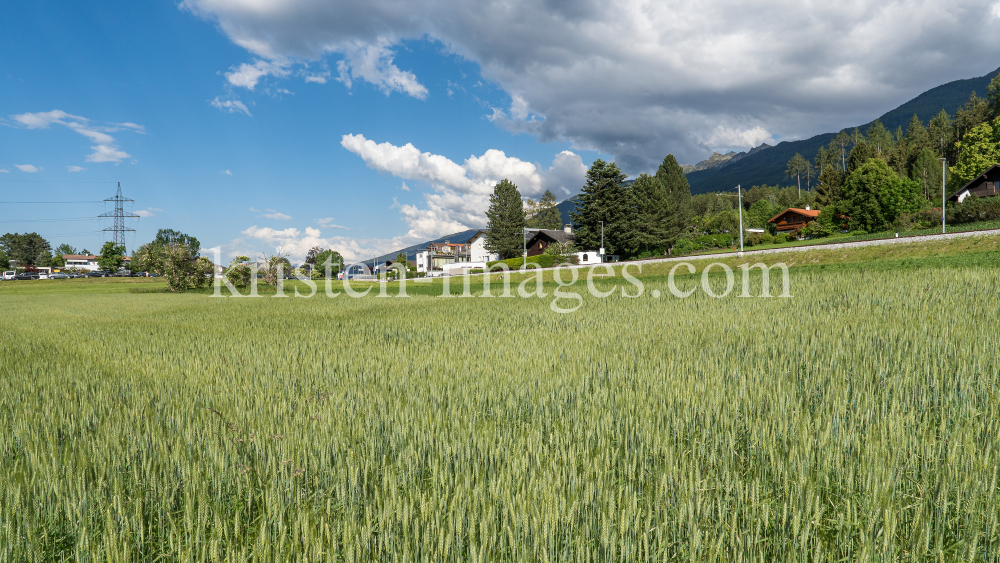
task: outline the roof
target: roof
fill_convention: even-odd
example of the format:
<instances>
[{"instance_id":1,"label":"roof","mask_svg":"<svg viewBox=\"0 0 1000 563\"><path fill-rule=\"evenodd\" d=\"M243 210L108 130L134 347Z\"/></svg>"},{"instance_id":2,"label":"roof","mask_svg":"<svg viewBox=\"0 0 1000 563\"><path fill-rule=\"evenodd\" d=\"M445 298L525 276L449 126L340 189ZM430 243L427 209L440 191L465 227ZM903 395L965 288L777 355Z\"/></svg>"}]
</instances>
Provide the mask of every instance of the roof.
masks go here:
<instances>
[{"instance_id":1,"label":"roof","mask_svg":"<svg viewBox=\"0 0 1000 563\"><path fill-rule=\"evenodd\" d=\"M92 255L77 255L74 254L70 255L62 255L63 260L97 260L100 256Z\"/></svg>"},{"instance_id":2,"label":"roof","mask_svg":"<svg viewBox=\"0 0 1000 563\"><path fill-rule=\"evenodd\" d=\"M543 229L535 232L528 240L529 246L532 240L533 241L541 236L562 244L573 241L573 234L567 233L563 230L551 230Z\"/></svg>"},{"instance_id":3,"label":"roof","mask_svg":"<svg viewBox=\"0 0 1000 563\"><path fill-rule=\"evenodd\" d=\"M470 244L470 245L477 239L481 237L485 237L485 231L483 230L478 230L467 240L466 244Z\"/></svg>"},{"instance_id":4,"label":"roof","mask_svg":"<svg viewBox=\"0 0 1000 563\"><path fill-rule=\"evenodd\" d=\"M794 212L807 217L815 218L819 216L821 210L809 210L798 208L788 208L769 220L768 223L775 221L783 215L789 212Z\"/></svg>"},{"instance_id":5,"label":"roof","mask_svg":"<svg viewBox=\"0 0 1000 563\"><path fill-rule=\"evenodd\" d=\"M977 182L986 180L989 173L997 169L1000 169L1000 164L995 164L971 180L966 184L948 196L949 199L955 198L964 191L971 189L972 185Z\"/></svg>"}]
</instances>

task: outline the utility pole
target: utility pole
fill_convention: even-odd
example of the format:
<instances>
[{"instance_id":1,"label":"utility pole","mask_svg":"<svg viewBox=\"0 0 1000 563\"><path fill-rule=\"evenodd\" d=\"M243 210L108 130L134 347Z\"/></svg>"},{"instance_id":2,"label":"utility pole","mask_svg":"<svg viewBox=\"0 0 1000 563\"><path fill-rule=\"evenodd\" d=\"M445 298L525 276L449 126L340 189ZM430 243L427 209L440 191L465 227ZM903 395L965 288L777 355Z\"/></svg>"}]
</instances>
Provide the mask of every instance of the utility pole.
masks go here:
<instances>
[{"instance_id":1,"label":"utility pole","mask_svg":"<svg viewBox=\"0 0 1000 563\"><path fill-rule=\"evenodd\" d=\"M945 186L946 164L946 158L938 158L942 163L942 208L941 212L942 230L942 234L946 234L946 218L945 207L946 199Z\"/></svg>"},{"instance_id":2,"label":"utility pole","mask_svg":"<svg viewBox=\"0 0 1000 563\"><path fill-rule=\"evenodd\" d=\"M125 218L139 218L138 215L124 212L124 202L133 203L134 200L123 197L119 181L115 197L104 199L105 202L113 202L116 210L99 215L99 217L113 218L114 222L113 226L102 230L112 233L112 241L117 245L125 246L125 232L135 232L135 229L125 227Z\"/></svg>"},{"instance_id":3,"label":"utility pole","mask_svg":"<svg viewBox=\"0 0 1000 563\"><path fill-rule=\"evenodd\" d=\"M741 189L741 185L737 186L739 206L740 230L740 253L742 254L744 250L744 234L743 221L742 204Z\"/></svg>"},{"instance_id":4,"label":"utility pole","mask_svg":"<svg viewBox=\"0 0 1000 563\"><path fill-rule=\"evenodd\" d=\"M602 261L603 262L603 258L605 253L604 244L604 222L600 220L601 228L601 236L600 253Z\"/></svg>"}]
</instances>

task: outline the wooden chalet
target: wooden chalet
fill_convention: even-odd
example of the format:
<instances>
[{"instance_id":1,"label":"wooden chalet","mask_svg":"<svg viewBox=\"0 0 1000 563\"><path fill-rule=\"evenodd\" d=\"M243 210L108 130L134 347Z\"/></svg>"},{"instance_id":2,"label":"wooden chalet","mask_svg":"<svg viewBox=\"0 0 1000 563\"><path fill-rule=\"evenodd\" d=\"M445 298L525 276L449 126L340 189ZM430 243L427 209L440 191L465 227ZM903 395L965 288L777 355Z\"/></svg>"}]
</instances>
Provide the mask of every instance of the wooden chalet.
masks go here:
<instances>
[{"instance_id":1,"label":"wooden chalet","mask_svg":"<svg viewBox=\"0 0 1000 563\"><path fill-rule=\"evenodd\" d=\"M969 196L984 197L988 197L1000 195L1000 164L995 164L948 197L948 200L961 203Z\"/></svg>"},{"instance_id":2,"label":"wooden chalet","mask_svg":"<svg viewBox=\"0 0 1000 563\"><path fill-rule=\"evenodd\" d=\"M539 230L533 234L531 238L526 242L528 256L535 256L543 254L548 247L555 243L564 244L573 240L573 234L564 230Z\"/></svg>"},{"instance_id":3,"label":"wooden chalet","mask_svg":"<svg viewBox=\"0 0 1000 563\"><path fill-rule=\"evenodd\" d=\"M819 210L793 208L789 208L768 221L768 223L774 223L778 233L797 231L803 228L808 222L816 220L820 213Z\"/></svg>"}]
</instances>

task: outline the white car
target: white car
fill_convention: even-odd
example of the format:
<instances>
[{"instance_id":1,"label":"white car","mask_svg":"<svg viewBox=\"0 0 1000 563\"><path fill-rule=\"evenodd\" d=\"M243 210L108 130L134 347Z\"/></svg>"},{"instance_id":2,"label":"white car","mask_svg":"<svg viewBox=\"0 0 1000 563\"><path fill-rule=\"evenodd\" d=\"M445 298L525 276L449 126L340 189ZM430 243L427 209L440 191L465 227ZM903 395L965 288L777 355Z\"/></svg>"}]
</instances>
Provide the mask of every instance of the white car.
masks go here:
<instances>
[{"instance_id":1,"label":"white car","mask_svg":"<svg viewBox=\"0 0 1000 563\"><path fill-rule=\"evenodd\" d=\"M16 273L15 271L4 271L2 274L2 278L0 278L0 279L7 280L13 280Z\"/></svg>"}]
</instances>

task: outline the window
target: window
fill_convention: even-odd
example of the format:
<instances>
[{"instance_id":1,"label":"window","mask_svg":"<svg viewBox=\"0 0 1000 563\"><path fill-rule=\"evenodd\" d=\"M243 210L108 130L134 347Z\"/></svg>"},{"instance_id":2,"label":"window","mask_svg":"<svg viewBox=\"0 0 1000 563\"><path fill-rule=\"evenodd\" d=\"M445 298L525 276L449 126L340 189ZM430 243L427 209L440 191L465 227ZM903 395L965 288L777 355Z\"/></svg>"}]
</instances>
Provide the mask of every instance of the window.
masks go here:
<instances>
[{"instance_id":1,"label":"window","mask_svg":"<svg viewBox=\"0 0 1000 563\"><path fill-rule=\"evenodd\" d=\"M589 260L588 255L589 254L584 253L583 256L583 261L586 262Z\"/></svg>"}]
</instances>

